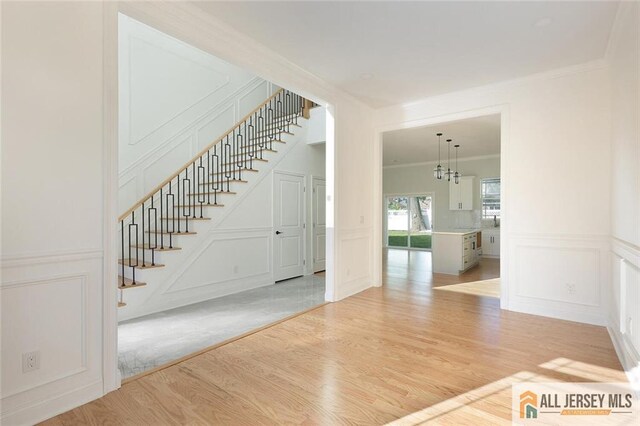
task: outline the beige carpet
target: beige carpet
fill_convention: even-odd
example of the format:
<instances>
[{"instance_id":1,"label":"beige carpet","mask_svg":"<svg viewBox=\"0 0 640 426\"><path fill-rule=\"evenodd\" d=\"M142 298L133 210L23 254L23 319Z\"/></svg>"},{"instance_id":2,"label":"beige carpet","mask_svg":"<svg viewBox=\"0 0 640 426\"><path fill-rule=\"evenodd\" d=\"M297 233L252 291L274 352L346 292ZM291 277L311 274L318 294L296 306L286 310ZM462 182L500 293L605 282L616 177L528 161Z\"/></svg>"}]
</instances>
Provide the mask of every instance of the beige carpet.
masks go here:
<instances>
[{"instance_id":1,"label":"beige carpet","mask_svg":"<svg viewBox=\"0 0 640 426\"><path fill-rule=\"evenodd\" d=\"M434 287L435 290L442 290L462 293L483 296L499 298L500 296L500 281L499 277L494 279L485 280L445 286Z\"/></svg>"}]
</instances>

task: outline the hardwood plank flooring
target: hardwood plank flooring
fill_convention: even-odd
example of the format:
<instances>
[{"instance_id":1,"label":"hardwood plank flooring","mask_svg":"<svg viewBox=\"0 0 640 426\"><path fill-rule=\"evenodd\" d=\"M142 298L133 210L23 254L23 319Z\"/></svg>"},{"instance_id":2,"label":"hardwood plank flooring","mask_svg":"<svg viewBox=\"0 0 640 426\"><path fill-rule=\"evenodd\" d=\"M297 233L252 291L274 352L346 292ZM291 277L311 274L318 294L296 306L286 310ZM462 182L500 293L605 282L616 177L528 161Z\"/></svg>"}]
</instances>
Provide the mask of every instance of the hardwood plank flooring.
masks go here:
<instances>
[{"instance_id":1,"label":"hardwood plank flooring","mask_svg":"<svg viewBox=\"0 0 640 426\"><path fill-rule=\"evenodd\" d=\"M520 381L626 381L605 328L499 310L498 299L452 292L431 290L436 286L498 277L499 260L483 260L480 266L458 277L430 274L429 253L388 250L383 287L372 288L339 302L325 305L304 314L123 385L121 389L43 423L48 425L109 424L139 425L216 424L248 425L299 424L311 425L364 424L510 424L511 384Z\"/></svg>"}]
</instances>

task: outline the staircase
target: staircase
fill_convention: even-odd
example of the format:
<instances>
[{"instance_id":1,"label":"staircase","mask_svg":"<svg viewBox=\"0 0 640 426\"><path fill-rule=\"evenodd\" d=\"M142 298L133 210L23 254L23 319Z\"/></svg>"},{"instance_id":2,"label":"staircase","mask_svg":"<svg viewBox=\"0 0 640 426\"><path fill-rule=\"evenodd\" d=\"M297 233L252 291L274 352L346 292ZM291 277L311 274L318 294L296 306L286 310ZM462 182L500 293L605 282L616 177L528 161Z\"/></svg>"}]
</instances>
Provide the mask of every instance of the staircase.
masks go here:
<instances>
[{"instance_id":1,"label":"staircase","mask_svg":"<svg viewBox=\"0 0 640 426\"><path fill-rule=\"evenodd\" d=\"M280 89L241 120L231 129L204 149L195 157L136 203L119 217L120 242L118 287L120 291L118 307L126 306L126 291L152 284L138 280L141 271L156 268L162 268L166 265L156 261L157 253L162 253L162 260L167 263L171 261L171 253L182 249L175 244L183 238L196 238L194 222L211 220L211 216L224 207L222 199L236 195L235 186L247 183L259 173L258 164L268 162L269 156L277 153L278 144L284 144L283 135L292 135L299 126L299 120L309 118L309 112L316 104L288 90Z\"/></svg>"}]
</instances>

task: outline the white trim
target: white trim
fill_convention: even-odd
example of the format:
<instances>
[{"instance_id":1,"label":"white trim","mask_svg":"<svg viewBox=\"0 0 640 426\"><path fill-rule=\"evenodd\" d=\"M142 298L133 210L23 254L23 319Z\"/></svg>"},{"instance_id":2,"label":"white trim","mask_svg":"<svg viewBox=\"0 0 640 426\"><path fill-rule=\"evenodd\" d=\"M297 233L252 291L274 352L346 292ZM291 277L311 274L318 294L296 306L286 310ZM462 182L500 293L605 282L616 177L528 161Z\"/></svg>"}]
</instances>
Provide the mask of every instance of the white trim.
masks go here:
<instances>
[{"instance_id":1,"label":"white trim","mask_svg":"<svg viewBox=\"0 0 640 426\"><path fill-rule=\"evenodd\" d=\"M513 89L518 86L526 85L534 82L548 80L565 77L570 75L593 71L601 69L608 68L608 64L604 58L543 72L537 73L522 77L497 82L485 85L445 93L402 104L389 106L378 109L377 111L394 108L401 106L407 109L418 107L426 102L437 102L438 99L445 98L452 96L464 96L468 94L478 96L478 92L492 92L498 90L506 90ZM450 120L436 122L435 124L448 121ZM397 128L388 130L399 130Z\"/></svg>"},{"instance_id":2,"label":"white trim","mask_svg":"<svg viewBox=\"0 0 640 426\"><path fill-rule=\"evenodd\" d=\"M383 166L383 169L391 169L407 167L424 166L433 164L437 164L438 162L436 159L431 161L419 162L411 163L395 164L391 165ZM480 160L498 158L502 156L498 153L499 154L491 154L476 156L461 158L458 159L459 162L468 161Z\"/></svg>"},{"instance_id":3,"label":"white trim","mask_svg":"<svg viewBox=\"0 0 640 426\"><path fill-rule=\"evenodd\" d=\"M310 194L311 204L310 202L311 214L311 238L312 242L311 244L310 263L310 267L308 270L310 276L316 273L315 268L315 232L316 228L313 221L315 208L315 203L314 205L315 197L313 192L314 190L314 181L320 181L324 182L326 187L327 182L325 177L321 176L310 175L310 186L311 190ZM325 270L326 268L326 261L328 248L326 244L326 218L325 220ZM326 209L326 196L325 198L325 211ZM326 211L324 216L326 217Z\"/></svg>"},{"instance_id":4,"label":"white trim","mask_svg":"<svg viewBox=\"0 0 640 426\"><path fill-rule=\"evenodd\" d=\"M634 2L632 1L622 1L619 2L613 24L610 31L605 52L604 59L607 63L610 63L614 48L617 43L620 36L620 29L621 23L625 16L626 16L627 12Z\"/></svg>"},{"instance_id":5,"label":"white trim","mask_svg":"<svg viewBox=\"0 0 640 426\"><path fill-rule=\"evenodd\" d=\"M383 205L383 185L382 178L384 171L382 154L383 142L383 133L388 131L420 127L465 119L497 114L501 116L500 132L501 136L500 170L501 182L501 228L504 232L500 232L501 256L500 268L501 286L500 307L507 310L509 302L508 250L502 248L507 246L507 240L509 236L508 225L508 215L510 210L508 194L508 181L509 173L507 155L510 143L509 120L509 104L497 104L474 109L439 115L425 117L413 120L402 121L380 126L374 129L377 141L374 146L374 165L377 169L377 175L374 181L374 205L379 206ZM374 235L373 247L374 251L374 280L377 284L382 282L382 235ZM383 231L383 221L381 209L376 208L374 219L374 234L378 230ZM420 105L420 101L414 105Z\"/></svg>"},{"instance_id":6,"label":"white trim","mask_svg":"<svg viewBox=\"0 0 640 426\"><path fill-rule=\"evenodd\" d=\"M620 335L616 330L615 324L609 323L607 326L607 330L609 334L616 353L631 385L637 396L640 398L640 357L625 341L624 336Z\"/></svg>"},{"instance_id":7,"label":"white trim","mask_svg":"<svg viewBox=\"0 0 640 426\"><path fill-rule=\"evenodd\" d=\"M58 394L48 399L38 401L32 404L26 404L11 412L3 413L1 422L5 424L12 425L35 424L43 421L101 397L103 394L103 380L96 380L78 389L74 389L68 392L62 394Z\"/></svg>"},{"instance_id":8,"label":"white trim","mask_svg":"<svg viewBox=\"0 0 640 426\"><path fill-rule=\"evenodd\" d=\"M121 379L118 367L117 332L117 279L118 252L117 247L118 192L119 188L118 163L118 20L118 7L116 3L106 1L103 7L103 25L104 29L103 48L103 71L104 75L103 86L104 107L103 112L103 189L104 193L103 234L103 280L102 284L103 296L102 339L103 351L102 355L103 395L121 387Z\"/></svg>"},{"instance_id":9,"label":"white trim","mask_svg":"<svg viewBox=\"0 0 640 426\"><path fill-rule=\"evenodd\" d=\"M41 264L56 263L99 258L103 258L103 250L99 249L85 249L83 250L65 250L45 252L35 252L31 254L24 254L13 256L9 256L2 259L1 268L9 268Z\"/></svg>"}]
</instances>

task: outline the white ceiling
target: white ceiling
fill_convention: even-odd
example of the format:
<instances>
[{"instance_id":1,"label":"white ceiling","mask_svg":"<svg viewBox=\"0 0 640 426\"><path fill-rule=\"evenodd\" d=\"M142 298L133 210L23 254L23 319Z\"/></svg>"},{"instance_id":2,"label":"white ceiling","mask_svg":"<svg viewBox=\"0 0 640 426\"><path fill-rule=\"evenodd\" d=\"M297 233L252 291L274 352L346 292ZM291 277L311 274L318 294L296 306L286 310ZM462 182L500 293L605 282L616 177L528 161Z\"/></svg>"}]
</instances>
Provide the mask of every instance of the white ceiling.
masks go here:
<instances>
[{"instance_id":1,"label":"white ceiling","mask_svg":"<svg viewBox=\"0 0 640 426\"><path fill-rule=\"evenodd\" d=\"M438 140L437 133L443 133L441 147L441 164L445 166L447 155L447 139L452 139L451 146L452 160L455 152L454 147L455 143L460 145L458 157L463 158L500 154L500 114L462 120L430 126L392 131L383 134L383 165L387 166L418 163L438 160Z\"/></svg>"},{"instance_id":2,"label":"white ceiling","mask_svg":"<svg viewBox=\"0 0 640 426\"><path fill-rule=\"evenodd\" d=\"M201 1L192 3L278 52L291 61L375 107L402 103L453 91L510 79L603 58L618 5L618 1L574 2L547 1L541 2L316 2L222 2Z\"/></svg>"}]
</instances>

